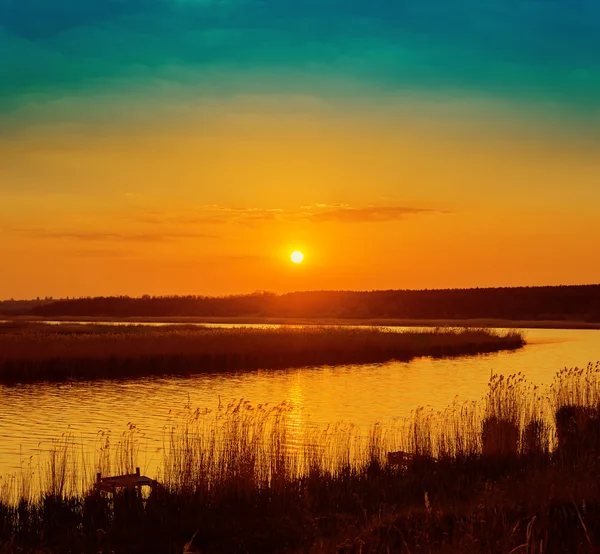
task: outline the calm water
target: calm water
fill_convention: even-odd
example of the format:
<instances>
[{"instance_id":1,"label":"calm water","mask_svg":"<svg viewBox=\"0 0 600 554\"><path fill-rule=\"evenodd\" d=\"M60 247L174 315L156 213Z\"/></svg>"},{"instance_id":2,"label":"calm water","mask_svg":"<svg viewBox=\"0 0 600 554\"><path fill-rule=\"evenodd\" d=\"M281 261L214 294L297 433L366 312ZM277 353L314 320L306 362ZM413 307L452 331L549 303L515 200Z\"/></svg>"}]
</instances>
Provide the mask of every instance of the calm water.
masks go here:
<instances>
[{"instance_id":1,"label":"calm water","mask_svg":"<svg viewBox=\"0 0 600 554\"><path fill-rule=\"evenodd\" d=\"M549 384L557 370L567 366L582 366L600 359L600 330L526 330L528 345L520 351L440 360L423 358L407 363L395 363L361 366L328 367L186 377L152 378L129 381L104 381L75 384L39 384L0 388L0 475L12 475L32 456L33 466L44 464L44 453L52 446L52 441L68 430L86 450L98 444L98 432L111 430L115 439L133 422L143 435L141 460L145 470L152 474L160 462L164 429L174 414L183 411L185 406L215 408L219 400L224 403L243 398L255 404L263 403L277 404L284 400L293 402L298 421L319 425L341 421L351 422L365 428L378 421L384 424L405 417L415 408L422 405L442 409L456 400L476 400L483 397L491 371L508 375L521 371L534 384Z\"/></svg>"}]
</instances>

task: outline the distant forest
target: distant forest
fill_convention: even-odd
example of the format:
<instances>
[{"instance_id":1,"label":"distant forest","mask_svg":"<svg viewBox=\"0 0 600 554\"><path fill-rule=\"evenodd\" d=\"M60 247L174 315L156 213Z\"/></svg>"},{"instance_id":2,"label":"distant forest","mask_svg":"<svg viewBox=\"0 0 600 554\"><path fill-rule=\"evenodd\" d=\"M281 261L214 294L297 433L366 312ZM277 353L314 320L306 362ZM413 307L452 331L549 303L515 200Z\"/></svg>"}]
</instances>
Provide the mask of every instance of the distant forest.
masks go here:
<instances>
[{"instance_id":1,"label":"distant forest","mask_svg":"<svg viewBox=\"0 0 600 554\"><path fill-rule=\"evenodd\" d=\"M70 317L89 316L122 318L133 317L266 317L360 319L498 319L521 320L575 320L595 323L600 322L600 285L426 290L395 290L362 292L336 291L295 292L280 295L267 292L258 292L253 294L221 297L195 296L172 296L131 298L126 296L26 301L0 301L0 314L54 317L66 316Z\"/></svg>"}]
</instances>

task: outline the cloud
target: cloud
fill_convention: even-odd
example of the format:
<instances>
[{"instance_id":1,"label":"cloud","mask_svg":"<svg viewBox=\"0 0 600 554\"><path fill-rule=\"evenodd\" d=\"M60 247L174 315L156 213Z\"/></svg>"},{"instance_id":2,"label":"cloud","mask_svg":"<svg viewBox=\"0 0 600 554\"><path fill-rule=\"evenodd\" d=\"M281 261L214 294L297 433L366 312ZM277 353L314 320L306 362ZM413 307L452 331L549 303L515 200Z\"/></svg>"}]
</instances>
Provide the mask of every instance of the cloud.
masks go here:
<instances>
[{"instance_id":1,"label":"cloud","mask_svg":"<svg viewBox=\"0 0 600 554\"><path fill-rule=\"evenodd\" d=\"M194 232L175 232L171 231L161 232L114 232L92 231L56 231L41 229L18 229L17 232L31 237L43 239L61 239L86 242L109 242L142 243L171 242L180 239L185 239L198 238L202 239L211 238L216 238L216 235Z\"/></svg>"},{"instance_id":2,"label":"cloud","mask_svg":"<svg viewBox=\"0 0 600 554\"><path fill-rule=\"evenodd\" d=\"M320 222L367 223L380 222L385 222L401 220L411 216L422 214L443 213L430 209L398 206L370 206L362 208L343 207L312 214L308 218L314 222Z\"/></svg>"},{"instance_id":3,"label":"cloud","mask_svg":"<svg viewBox=\"0 0 600 554\"><path fill-rule=\"evenodd\" d=\"M143 214L137 215L130 218L137 223L162 226L181 225L201 225L220 224L225 223L224 219L213 215L194 212L148 212Z\"/></svg>"},{"instance_id":4,"label":"cloud","mask_svg":"<svg viewBox=\"0 0 600 554\"><path fill-rule=\"evenodd\" d=\"M78 249L76 250L69 250L68 254L78 258L98 258L103 259L124 258L131 259L137 254L135 251L126 249Z\"/></svg>"},{"instance_id":5,"label":"cloud","mask_svg":"<svg viewBox=\"0 0 600 554\"><path fill-rule=\"evenodd\" d=\"M218 261L229 261L250 262L267 261L271 259L269 256L263 255L259 255L248 254L244 255L227 255L213 256L211 259Z\"/></svg>"},{"instance_id":6,"label":"cloud","mask_svg":"<svg viewBox=\"0 0 600 554\"><path fill-rule=\"evenodd\" d=\"M219 225L236 223L251 225L258 222L269 221L278 221L287 219L288 214L284 210L278 209L239 208L216 205L201 206L196 210L173 212L166 212L150 211L131 217L137 223L167 226L194 225Z\"/></svg>"},{"instance_id":7,"label":"cloud","mask_svg":"<svg viewBox=\"0 0 600 554\"><path fill-rule=\"evenodd\" d=\"M340 203L326 204L328 203L318 203L314 205L314 206L318 208L330 208L334 209L343 208L347 208L351 207L348 204ZM313 206L307 206L304 208L309 209L313 208Z\"/></svg>"},{"instance_id":8,"label":"cloud","mask_svg":"<svg viewBox=\"0 0 600 554\"><path fill-rule=\"evenodd\" d=\"M312 206L303 206L299 211L276 209L267 210L253 209L243 209L233 210L225 208L218 208L229 215L229 221L248 224L259 222L288 221L299 221L303 220L315 223L331 222L348 223L368 223L394 221L421 214L434 213L444 213L431 209L418 207L400 206L376 206L354 207L341 203L330 204L318 203Z\"/></svg>"},{"instance_id":9,"label":"cloud","mask_svg":"<svg viewBox=\"0 0 600 554\"><path fill-rule=\"evenodd\" d=\"M318 203L313 205L301 206L298 210L273 208L269 209L253 208L240 208L215 205L203 206L194 211L164 213L152 212L133 217L137 223L171 226L177 225L234 224L253 226L266 223L281 223L303 221L318 223L334 222L343 223L372 223L398 221L414 216L430 214L441 214L449 212L429 208L397 205L353 207L343 203Z\"/></svg>"}]
</instances>

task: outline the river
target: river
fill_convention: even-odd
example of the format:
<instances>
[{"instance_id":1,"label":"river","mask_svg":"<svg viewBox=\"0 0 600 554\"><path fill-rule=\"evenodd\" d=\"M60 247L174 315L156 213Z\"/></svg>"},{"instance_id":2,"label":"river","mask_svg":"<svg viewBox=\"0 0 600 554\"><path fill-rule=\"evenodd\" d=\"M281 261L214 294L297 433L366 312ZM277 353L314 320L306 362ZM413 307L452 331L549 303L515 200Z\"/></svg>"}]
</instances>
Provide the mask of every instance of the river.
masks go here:
<instances>
[{"instance_id":1,"label":"river","mask_svg":"<svg viewBox=\"0 0 600 554\"><path fill-rule=\"evenodd\" d=\"M364 429L376 422L385 424L407 417L417 406L430 406L435 409L442 409L455 401L477 400L484 396L491 371L507 375L521 371L530 383L548 385L556 372L564 367L582 366L600 359L600 330L531 329L525 331L528 344L519 351L444 359L420 358L407 363L395 362L362 366L324 367L179 377L150 378L118 381L110 380L64 384L29 384L0 388L0 476L15 475L25 464L38 469L45 463L44 455L52 446L52 441L68 431L84 449L96 448L100 432L111 431L116 438L132 423L136 425L140 438L142 466L150 472L159 465L165 426L186 407L213 408L220 402L224 404L242 398L254 404L277 404L285 400L293 404L297 424L323 425L340 421L351 422Z\"/></svg>"}]
</instances>

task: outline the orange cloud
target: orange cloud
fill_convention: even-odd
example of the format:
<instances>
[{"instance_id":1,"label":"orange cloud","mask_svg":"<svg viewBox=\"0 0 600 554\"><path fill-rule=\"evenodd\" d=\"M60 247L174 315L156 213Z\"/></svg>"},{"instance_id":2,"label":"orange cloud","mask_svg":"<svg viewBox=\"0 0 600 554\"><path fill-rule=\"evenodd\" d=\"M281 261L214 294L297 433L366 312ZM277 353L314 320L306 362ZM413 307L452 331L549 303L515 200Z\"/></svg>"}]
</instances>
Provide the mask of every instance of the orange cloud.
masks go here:
<instances>
[{"instance_id":1,"label":"orange cloud","mask_svg":"<svg viewBox=\"0 0 600 554\"><path fill-rule=\"evenodd\" d=\"M334 221L347 223L382 222L401 220L411 216L422 214L447 213L430 209L399 206L371 206L360 208L356 208L345 206L318 213L313 213L309 219L314 222L330 222Z\"/></svg>"},{"instance_id":2,"label":"orange cloud","mask_svg":"<svg viewBox=\"0 0 600 554\"><path fill-rule=\"evenodd\" d=\"M326 204L318 203L311 206L301 206L299 210L287 210L276 208L269 209L253 208L238 208L215 205L199 207L197 211L192 211L168 213L160 213L154 212L135 217L135 221L139 223L172 225L217 224L235 224L252 225L264 222L282 222L307 221L315 223L329 222L350 223L371 223L395 221L402 220L408 217L425 214L440 214L449 212L427 208L406 206L376 206L354 207L344 204Z\"/></svg>"},{"instance_id":3,"label":"orange cloud","mask_svg":"<svg viewBox=\"0 0 600 554\"><path fill-rule=\"evenodd\" d=\"M98 258L102 259L111 258L122 258L131 259L135 257L138 253L130 249L119 250L121 249L109 249L101 248L99 249L85 249L71 250L67 253L77 258Z\"/></svg>"},{"instance_id":4,"label":"orange cloud","mask_svg":"<svg viewBox=\"0 0 600 554\"><path fill-rule=\"evenodd\" d=\"M91 231L52 231L40 229L28 230L17 230L17 231L28 236L45 239L63 239L77 241L92 242L96 241L101 242L130 242L139 243L168 242L183 238L216 238L216 236L211 234L191 232L170 232L166 233L154 232L113 232Z\"/></svg>"}]
</instances>

